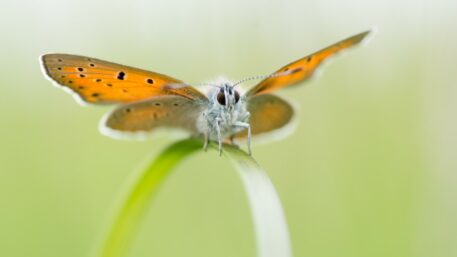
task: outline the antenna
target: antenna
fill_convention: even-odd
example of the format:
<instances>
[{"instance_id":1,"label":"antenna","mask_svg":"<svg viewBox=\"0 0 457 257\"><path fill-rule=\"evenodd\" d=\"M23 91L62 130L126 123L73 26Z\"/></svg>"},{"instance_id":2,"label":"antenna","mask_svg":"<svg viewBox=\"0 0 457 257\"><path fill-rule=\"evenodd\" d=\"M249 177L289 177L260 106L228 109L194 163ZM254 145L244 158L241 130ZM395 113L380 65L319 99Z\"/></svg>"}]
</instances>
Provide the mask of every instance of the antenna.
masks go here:
<instances>
[{"instance_id":1,"label":"antenna","mask_svg":"<svg viewBox=\"0 0 457 257\"><path fill-rule=\"evenodd\" d=\"M240 80L233 84L233 88L237 86L238 85L250 80L264 79L267 78L278 77L288 75L295 72L296 70L297 69L290 71L289 70L287 71L265 75L260 75L248 77Z\"/></svg>"},{"instance_id":2,"label":"antenna","mask_svg":"<svg viewBox=\"0 0 457 257\"><path fill-rule=\"evenodd\" d=\"M169 83L171 84L166 84L165 87L169 89L179 89L191 86L191 84L187 83ZM199 83L195 85L198 86L209 86L216 87L220 88L220 86L210 83Z\"/></svg>"}]
</instances>

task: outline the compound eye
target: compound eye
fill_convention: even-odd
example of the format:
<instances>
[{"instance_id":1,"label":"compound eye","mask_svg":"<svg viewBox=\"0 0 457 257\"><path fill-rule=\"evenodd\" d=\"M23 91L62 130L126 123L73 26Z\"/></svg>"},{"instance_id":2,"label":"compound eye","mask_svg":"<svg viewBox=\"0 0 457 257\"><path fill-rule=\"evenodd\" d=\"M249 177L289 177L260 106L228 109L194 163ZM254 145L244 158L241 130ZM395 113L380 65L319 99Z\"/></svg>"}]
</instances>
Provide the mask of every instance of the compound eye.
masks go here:
<instances>
[{"instance_id":1,"label":"compound eye","mask_svg":"<svg viewBox=\"0 0 457 257\"><path fill-rule=\"evenodd\" d=\"M239 93L235 90L235 103L239 103L238 102L240 98L240 97Z\"/></svg>"},{"instance_id":2,"label":"compound eye","mask_svg":"<svg viewBox=\"0 0 457 257\"><path fill-rule=\"evenodd\" d=\"M225 106L226 104L226 100L225 95L223 90L222 90L218 93L217 98L218 103Z\"/></svg>"}]
</instances>

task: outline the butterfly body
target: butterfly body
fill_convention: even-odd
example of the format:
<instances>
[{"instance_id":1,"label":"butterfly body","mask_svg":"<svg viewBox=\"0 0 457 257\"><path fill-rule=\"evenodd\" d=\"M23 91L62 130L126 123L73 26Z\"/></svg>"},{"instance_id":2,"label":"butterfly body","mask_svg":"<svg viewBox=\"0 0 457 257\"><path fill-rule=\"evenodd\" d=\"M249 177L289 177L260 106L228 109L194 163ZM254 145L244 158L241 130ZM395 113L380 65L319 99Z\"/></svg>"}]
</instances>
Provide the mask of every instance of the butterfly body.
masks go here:
<instances>
[{"instance_id":1,"label":"butterfly body","mask_svg":"<svg viewBox=\"0 0 457 257\"><path fill-rule=\"evenodd\" d=\"M177 128L205 138L205 149L209 140L217 141L221 153L223 139L247 138L249 153L251 136L278 131L286 127L292 120L294 113L292 106L286 101L270 93L275 90L291 86L310 78L324 61L343 50L360 43L370 32L366 31L343 40L293 62L266 76L253 77L234 83L226 81L215 84L207 94L181 81L166 75L84 56L65 54L46 54L39 57L45 76L57 85L72 93L80 103L115 104L119 105L101 121L101 132L110 136L141 134L161 128ZM248 79L264 79L242 95L235 87Z\"/></svg>"},{"instance_id":2,"label":"butterfly body","mask_svg":"<svg viewBox=\"0 0 457 257\"><path fill-rule=\"evenodd\" d=\"M250 130L249 119L250 114L247 109L246 98L240 96L239 92L233 87L233 83L222 83L222 84L209 92L207 109L203 111L197 122L197 126L200 132L204 135L206 140L214 140L221 143L223 139L230 137L245 129Z\"/></svg>"}]
</instances>

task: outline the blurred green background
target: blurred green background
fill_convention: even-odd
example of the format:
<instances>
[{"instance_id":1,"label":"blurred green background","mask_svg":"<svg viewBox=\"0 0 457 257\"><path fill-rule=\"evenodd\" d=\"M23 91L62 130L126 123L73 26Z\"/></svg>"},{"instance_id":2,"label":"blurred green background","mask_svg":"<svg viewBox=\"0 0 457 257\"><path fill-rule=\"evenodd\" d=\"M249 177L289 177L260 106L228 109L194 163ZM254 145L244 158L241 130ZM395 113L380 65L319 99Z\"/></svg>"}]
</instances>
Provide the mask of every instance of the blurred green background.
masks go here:
<instances>
[{"instance_id":1,"label":"blurred green background","mask_svg":"<svg viewBox=\"0 0 457 257\"><path fill-rule=\"evenodd\" d=\"M81 54L164 73L192 83L208 81L222 74L235 80L248 76L272 72L283 65L346 37L376 26L379 31L367 46L354 49L325 66L322 74L305 85L280 93L300 105L297 130L286 139L268 144L253 143L254 156L268 172L282 199L290 229L295 256L332 257L404 257L457 256L457 123L456 119L457 95L457 2L448 0L424 1L332 1L328 0L292 1L88 1L24 1L2 0L0 12L0 54L1 58L0 95L0 257L87 257L96 248L113 207L128 180L145 162L174 140L167 137L141 142L116 141L101 135L97 128L100 117L112 107L81 107L65 92L52 86L41 74L38 55L50 52ZM188 159L168 180L151 208L130 256L229 256L250 257L256 253L248 206L239 179L229 163L213 151Z\"/></svg>"}]
</instances>

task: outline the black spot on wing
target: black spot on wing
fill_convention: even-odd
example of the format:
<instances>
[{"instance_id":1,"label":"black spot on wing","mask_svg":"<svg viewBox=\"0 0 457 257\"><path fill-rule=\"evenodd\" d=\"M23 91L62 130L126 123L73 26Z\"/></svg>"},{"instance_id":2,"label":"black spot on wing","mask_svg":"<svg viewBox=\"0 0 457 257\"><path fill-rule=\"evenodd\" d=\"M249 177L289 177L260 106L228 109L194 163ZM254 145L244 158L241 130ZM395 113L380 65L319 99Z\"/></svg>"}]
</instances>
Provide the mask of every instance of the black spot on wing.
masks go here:
<instances>
[{"instance_id":1,"label":"black spot on wing","mask_svg":"<svg viewBox=\"0 0 457 257\"><path fill-rule=\"evenodd\" d=\"M125 72L122 71L118 73L117 78L117 79L122 80L126 79L125 78L125 74L126 76Z\"/></svg>"}]
</instances>

